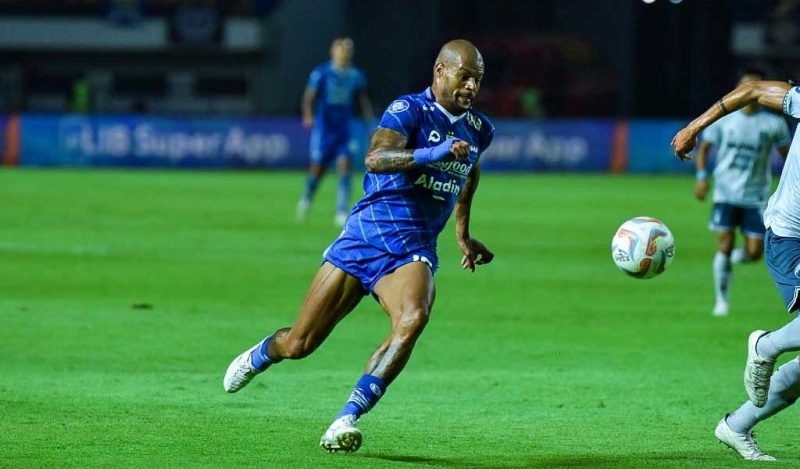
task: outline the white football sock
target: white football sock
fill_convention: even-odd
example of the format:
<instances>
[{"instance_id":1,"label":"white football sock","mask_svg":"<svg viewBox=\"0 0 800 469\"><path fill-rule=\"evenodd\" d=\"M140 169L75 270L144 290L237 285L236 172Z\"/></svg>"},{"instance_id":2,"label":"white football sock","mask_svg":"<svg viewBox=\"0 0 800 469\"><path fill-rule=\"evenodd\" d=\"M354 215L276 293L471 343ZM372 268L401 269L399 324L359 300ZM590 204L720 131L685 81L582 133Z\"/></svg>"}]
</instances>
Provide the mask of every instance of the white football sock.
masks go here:
<instances>
[{"instance_id":1,"label":"white football sock","mask_svg":"<svg viewBox=\"0 0 800 469\"><path fill-rule=\"evenodd\" d=\"M732 275L730 257L722 252L717 251L713 261L713 268L715 292L717 301L728 302L728 290Z\"/></svg>"},{"instance_id":2,"label":"white football sock","mask_svg":"<svg viewBox=\"0 0 800 469\"><path fill-rule=\"evenodd\" d=\"M764 407L760 408L753 405L749 400L727 417L726 421L731 429L738 433L747 433L759 422L768 418L793 404L800 395L800 362L794 359L780 367L771 378L767 401Z\"/></svg>"},{"instance_id":3,"label":"white football sock","mask_svg":"<svg viewBox=\"0 0 800 469\"><path fill-rule=\"evenodd\" d=\"M768 359L775 359L783 352L800 350L800 317L796 317L781 328L766 334L759 339L756 346L756 352L761 356Z\"/></svg>"}]
</instances>

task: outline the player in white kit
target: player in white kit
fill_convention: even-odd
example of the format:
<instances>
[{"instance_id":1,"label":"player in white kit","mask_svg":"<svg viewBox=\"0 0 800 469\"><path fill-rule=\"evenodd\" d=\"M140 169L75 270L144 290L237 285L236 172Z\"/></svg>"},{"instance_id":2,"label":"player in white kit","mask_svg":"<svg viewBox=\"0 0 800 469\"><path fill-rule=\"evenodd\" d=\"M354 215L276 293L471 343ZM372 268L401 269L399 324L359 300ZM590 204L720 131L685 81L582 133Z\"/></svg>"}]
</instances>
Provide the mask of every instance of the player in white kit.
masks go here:
<instances>
[{"instance_id":1,"label":"player in white kit","mask_svg":"<svg viewBox=\"0 0 800 469\"><path fill-rule=\"evenodd\" d=\"M706 198L709 188L708 173L706 169L710 148L717 150L714 177L713 206L708 228L718 233L718 249L713 260L713 275L716 300L713 310L713 316L727 316L729 311L728 293L732 277L732 264L756 261L762 257L765 231L762 215L765 208L771 185L770 155L775 147L785 159L788 152L790 140L789 130L784 117L765 110L758 103L751 103L740 110L727 115L705 129L702 134L696 157L696 172L695 196L702 201ZM742 74L739 84L763 79L763 73L756 70L748 70ZM744 246L734 249L736 228L741 230L745 238Z\"/></svg>"},{"instance_id":2,"label":"player in white kit","mask_svg":"<svg viewBox=\"0 0 800 469\"><path fill-rule=\"evenodd\" d=\"M726 415L716 427L715 434L719 440L735 450L745 459L775 461L773 457L762 452L751 431L755 425L790 406L800 397L800 362L797 357L784 364L773 374L776 360L781 353L800 350L800 318L795 317L782 328L771 332L756 330L749 335L747 346L747 357L744 375L744 386L750 399L736 410ZM765 237L765 261L789 313L796 313L799 308L798 293L800 289L800 141L800 137L796 131L778 188L769 200L764 219L767 231ZM697 136L706 128L726 115L753 103L784 113L793 118L800 118L800 88L787 83L774 81L750 81L739 86L676 134L672 142L674 152L680 159L689 159L689 153L697 143Z\"/></svg>"}]
</instances>

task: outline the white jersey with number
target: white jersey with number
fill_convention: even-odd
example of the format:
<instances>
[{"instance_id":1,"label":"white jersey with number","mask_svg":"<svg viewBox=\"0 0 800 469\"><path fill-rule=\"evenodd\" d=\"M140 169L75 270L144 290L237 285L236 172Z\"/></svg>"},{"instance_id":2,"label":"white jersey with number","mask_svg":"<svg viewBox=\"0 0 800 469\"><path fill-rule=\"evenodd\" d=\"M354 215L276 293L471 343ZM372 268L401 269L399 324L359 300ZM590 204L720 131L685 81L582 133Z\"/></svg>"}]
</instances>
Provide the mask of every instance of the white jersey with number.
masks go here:
<instances>
[{"instance_id":1,"label":"white jersey with number","mask_svg":"<svg viewBox=\"0 0 800 469\"><path fill-rule=\"evenodd\" d=\"M776 191L769 200L768 206L764 214L765 226L771 229L777 235L783 237L793 237L800 238L800 140L797 130L795 132L787 159ZM793 87L787 92L783 102L783 112L794 118L800 118L800 91L799 87Z\"/></svg>"},{"instance_id":2,"label":"white jersey with number","mask_svg":"<svg viewBox=\"0 0 800 469\"><path fill-rule=\"evenodd\" d=\"M783 147L789 144L790 138L788 126L782 116L765 111L748 114L740 110L724 117L705 129L701 137L717 149L714 176L714 187L713 202L718 203L725 203L742 206L763 208L767 201L771 184L770 158L773 147Z\"/></svg>"}]
</instances>

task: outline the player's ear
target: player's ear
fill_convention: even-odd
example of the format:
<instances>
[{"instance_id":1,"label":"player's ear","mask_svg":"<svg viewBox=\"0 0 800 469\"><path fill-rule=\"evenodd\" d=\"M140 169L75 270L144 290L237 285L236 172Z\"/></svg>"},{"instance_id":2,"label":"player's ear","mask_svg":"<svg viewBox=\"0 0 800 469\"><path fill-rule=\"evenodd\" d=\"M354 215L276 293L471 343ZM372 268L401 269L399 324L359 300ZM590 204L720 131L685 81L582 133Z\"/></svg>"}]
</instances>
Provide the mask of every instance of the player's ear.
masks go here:
<instances>
[{"instance_id":1,"label":"player's ear","mask_svg":"<svg viewBox=\"0 0 800 469\"><path fill-rule=\"evenodd\" d=\"M445 67L443 63L439 62L437 63L436 63L434 67L434 71L437 77L442 77L444 74L444 69Z\"/></svg>"}]
</instances>

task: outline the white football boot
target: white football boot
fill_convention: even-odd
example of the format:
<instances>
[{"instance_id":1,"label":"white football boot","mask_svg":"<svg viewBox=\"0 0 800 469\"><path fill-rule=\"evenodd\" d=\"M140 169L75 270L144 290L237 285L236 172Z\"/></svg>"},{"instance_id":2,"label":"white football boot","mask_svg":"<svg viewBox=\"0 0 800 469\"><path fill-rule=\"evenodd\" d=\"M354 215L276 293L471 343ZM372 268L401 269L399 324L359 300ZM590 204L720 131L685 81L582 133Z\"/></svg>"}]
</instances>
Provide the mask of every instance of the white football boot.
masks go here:
<instances>
[{"instance_id":1,"label":"white football boot","mask_svg":"<svg viewBox=\"0 0 800 469\"><path fill-rule=\"evenodd\" d=\"M755 439L755 435L751 432L747 433L738 433L732 430L728 425L726 421L727 416L720 421L715 430L715 435L721 442L737 452L746 460L765 461L777 461L774 457L766 454L762 451Z\"/></svg>"},{"instance_id":2,"label":"white football boot","mask_svg":"<svg viewBox=\"0 0 800 469\"><path fill-rule=\"evenodd\" d=\"M774 369L775 360L762 357L756 352L756 345L759 338L768 333L762 330L756 330L749 335L748 342L748 353L746 365L744 372L744 386L751 402L757 407L762 407L766 404L771 377Z\"/></svg>"},{"instance_id":3,"label":"white football boot","mask_svg":"<svg viewBox=\"0 0 800 469\"><path fill-rule=\"evenodd\" d=\"M223 381L224 390L229 393L234 393L246 386L255 376L261 372L252 365L251 358L251 353L257 348L261 346L262 342L260 342L255 345L238 356L231 362L226 371Z\"/></svg>"},{"instance_id":4,"label":"white football boot","mask_svg":"<svg viewBox=\"0 0 800 469\"><path fill-rule=\"evenodd\" d=\"M729 315L729 306L727 302L719 300L717 300L714 307L712 312L712 316L717 317L724 317Z\"/></svg>"},{"instance_id":5,"label":"white football boot","mask_svg":"<svg viewBox=\"0 0 800 469\"><path fill-rule=\"evenodd\" d=\"M330 453L341 451L348 452L356 452L360 447L363 439L362 433L356 426L358 419L355 415L345 415L335 420L323 435L320 441L320 446Z\"/></svg>"}]
</instances>

